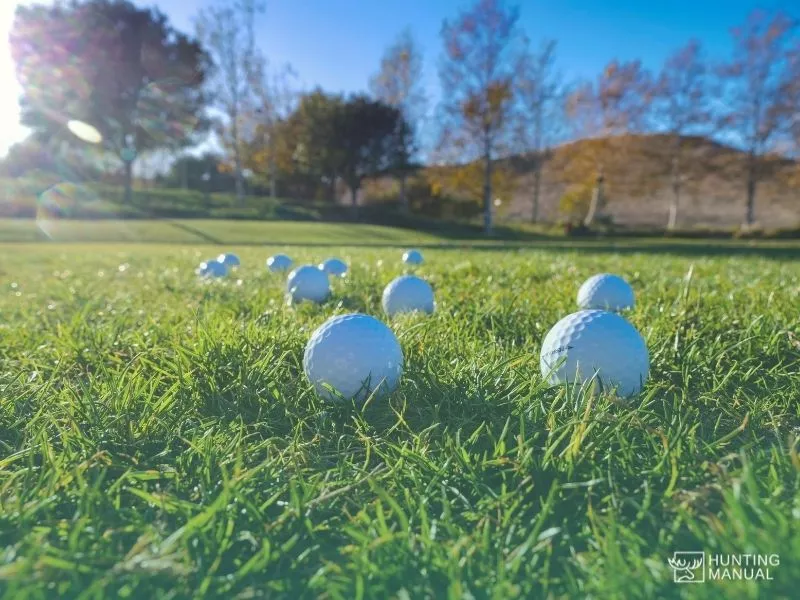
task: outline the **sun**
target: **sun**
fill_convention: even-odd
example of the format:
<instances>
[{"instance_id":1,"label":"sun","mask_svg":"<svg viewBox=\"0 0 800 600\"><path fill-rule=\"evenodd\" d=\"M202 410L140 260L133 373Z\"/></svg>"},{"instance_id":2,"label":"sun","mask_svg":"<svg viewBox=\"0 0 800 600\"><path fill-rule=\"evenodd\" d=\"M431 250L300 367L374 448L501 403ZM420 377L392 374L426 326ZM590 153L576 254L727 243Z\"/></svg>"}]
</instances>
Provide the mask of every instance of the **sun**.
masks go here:
<instances>
[{"instance_id":1,"label":"sun","mask_svg":"<svg viewBox=\"0 0 800 600\"><path fill-rule=\"evenodd\" d=\"M28 130L20 124L19 98L21 90L16 78L14 66L8 42L8 37L17 5L22 3L15 0L10 1L4 0L0 3L0 156L4 156L10 146L24 139L28 135Z\"/></svg>"}]
</instances>

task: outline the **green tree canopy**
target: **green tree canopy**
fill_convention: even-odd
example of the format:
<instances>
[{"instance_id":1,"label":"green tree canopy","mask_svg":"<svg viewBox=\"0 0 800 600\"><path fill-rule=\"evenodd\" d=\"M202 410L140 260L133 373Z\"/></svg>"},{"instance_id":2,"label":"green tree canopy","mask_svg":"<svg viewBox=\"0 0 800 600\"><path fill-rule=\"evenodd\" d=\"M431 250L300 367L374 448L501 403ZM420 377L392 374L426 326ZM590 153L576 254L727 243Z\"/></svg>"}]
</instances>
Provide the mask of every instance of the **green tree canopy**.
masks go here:
<instances>
[{"instance_id":1,"label":"green tree canopy","mask_svg":"<svg viewBox=\"0 0 800 600\"><path fill-rule=\"evenodd\" d=\"M342 145L341 159L342 157L341 174L351 191L353 205L357 205L357 195L364 178L380 174L394 172L398 167L410 164L407 141L410 136L410 130L399 108L359 95L351 98L344 104L338 122L339 138Z\"/></svg>"},{"instance_id":2,"label":"green tree canopy","mask_svg":"<svg viewBox=\"0 0 800 600\"><path fill-rule=\"evenodd\" d=\"M285 173L300 174L329 188L329 198L334 199L336 181L341 179L349 186L355 204L362 181L367 177L395 171L399 165L408 164L407 141L410 130L399 109L363 95L357 95L346 99L339 95L330 95L318 89L301 97L294 111L277 127L278 165Z\"/></svg>"},{"instance_id":3,"label":"green tree canopy","mask_svg":"<svg viewBox=\"0 0 800 600\"><path fill-rule=\"evenodd\" d=\"M18 6L10 38L18 78L23 88L22 121L42 139L58 138L79 141L69 130L88 141L99 143L124 162L126 174L126 198L130 199L133 161L141 154L158 149L174 150L194 143L207 127L203 114L205 103L202 87L210 65L208 57L198 42L173 28L163 14L156 9L141 8L126 0L74 0L67 4Z\"/></svg>"}]
</instances>

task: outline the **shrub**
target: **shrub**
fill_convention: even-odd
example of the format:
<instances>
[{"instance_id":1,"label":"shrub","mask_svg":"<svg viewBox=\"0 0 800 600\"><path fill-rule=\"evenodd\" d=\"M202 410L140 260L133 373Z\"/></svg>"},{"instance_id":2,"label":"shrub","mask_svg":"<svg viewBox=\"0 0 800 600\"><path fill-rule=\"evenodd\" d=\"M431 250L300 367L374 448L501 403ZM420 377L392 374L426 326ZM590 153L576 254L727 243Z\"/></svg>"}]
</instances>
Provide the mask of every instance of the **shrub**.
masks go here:
<instances>
[{"instance_id":1,"label":"shrub","mask_svg":"<svg viewBox=\"0 0 800 600\"><path fill-rule=\"evenodd\" d=\"M568 223L581 223L586 216L590 205L594 187L592 183L585 183L581 184L575 184L569 187L559 200L559 211L565 218Z\"/></svg>"}]
</instances>

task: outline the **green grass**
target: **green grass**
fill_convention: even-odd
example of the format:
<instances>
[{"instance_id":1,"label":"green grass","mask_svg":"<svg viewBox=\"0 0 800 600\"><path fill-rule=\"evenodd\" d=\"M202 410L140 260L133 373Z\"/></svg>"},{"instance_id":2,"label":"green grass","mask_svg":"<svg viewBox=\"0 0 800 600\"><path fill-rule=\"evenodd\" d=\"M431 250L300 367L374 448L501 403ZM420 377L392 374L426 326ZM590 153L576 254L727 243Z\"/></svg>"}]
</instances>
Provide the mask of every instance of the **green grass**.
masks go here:
<instances>
[{"instance_id":1,"label":"green grass","mask_svg":"<svg viewBox=\"0 0 800 600\"><path fill-rule=\"evenodd\" d=\"M487 239L479 228L440 223L434 228L429 222L430 230L383 226L378 224L208 219L167 219L161 220L127 219L80 220L64 219L0 219L0 243L30 243L49 242L72 243L97 243L202 244L263 246L280 244L295 246L358 246L401 247L411 245L426 247L452 246L489 247L520 247L568 251L583 249L595 251L669 253L693 256L724 255L750 255L792 258L800 256L800 240L792 239L717 239L625 236L621 237L573 238L522 227L499 229L492 238Z\"/></svg>"},{"instance_id":2,"label":"green grass","mask_svg":"<svg viewBox=\"0 0 800 600\"><path fill-rule=\"evenodd\" d=\"M800 456L800 273L795 255L707 255L707 249L661 255L637 246L576 251L560 248L431 249L422 272L436 289L438 310L432 318L409 317L392 322L406 354L401 388L387 400L361 407L329 405L316 398L302 373L302 351L311 331L334 313L361 311L380 316L380 290L401 271L398 248L235 247L245 264L237 278L216 286L196 281L191 270L202 258L220 251L187 238L182 245L0 244L0 595L6 598L567 598L792 598L800 578ZM647 339L652 373L643 393L629 404L544 386L537 364L540 344L549 327L572 310L580 281L598 271L615 271L633 282L639 303L629 317ZM350 278L336 282L334 298L322 306L286 307L280 280L262 269L265 256L279 248L303 262L338 254L353 264ZM675 551L780 554L771 581L675 585L667 561ZM354 244L346 227L324 239Z\"/></svg>"},{"instance_id":3,"label":"green grass","mask_svg":"<svg viewBox=\"0 0 800 600\"><path fill-rule=\"evenodd\" d=\"M246 244L250 245L281 244L355 244L380 245L427 244L442 242L444 238L433 234L376 225L337 223L225 220L69 220L38 221L30 219L0 219L0 241L9 243L49 241L62 242L107 242L167 243Z\"/></svg>"}]
</instances>

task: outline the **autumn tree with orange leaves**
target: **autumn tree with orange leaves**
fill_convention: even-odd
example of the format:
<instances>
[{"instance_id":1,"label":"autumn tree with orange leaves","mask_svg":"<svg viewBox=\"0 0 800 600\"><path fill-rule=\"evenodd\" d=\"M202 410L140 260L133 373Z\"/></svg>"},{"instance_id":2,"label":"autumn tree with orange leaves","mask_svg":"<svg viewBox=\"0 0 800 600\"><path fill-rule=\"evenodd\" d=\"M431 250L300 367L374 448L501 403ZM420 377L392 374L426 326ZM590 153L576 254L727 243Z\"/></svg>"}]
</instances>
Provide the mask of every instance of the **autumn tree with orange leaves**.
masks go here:
<instances>
[{"instance_id":1,"label":"autumn tree with orange leaves","mask_svg":"<svg viewBox=\"0 0 800 600\"><path fill-rule=\"evenodd\" d=\"M456 165L456 169L475 169L469 164L477 161L481 165L482 197L485 233L491 234L493 222L493 172L496 160L507 152L511 146L515 67L522 37L517 27L518 9L506 7L502 0L478 0L472 7L464 11L453 21L444 21L441 33L444 49L440 70L441 87L445 91L440 107L441 130L438 151L439 158ZM464 179L473 179L464 174Z\"/></svg>"},{"instance_id":2,"label":"autumn tree with orange leaves","mask_svg":"<svg viewBox=\"0 0 800 600\"><path fill-rule=\"evenodd\" d=\"M756 9L743 25L732 30L734 47L732 60L720 67L719 74L722 84L722 96L721 125L736 144L741 146L746 154L743 172L746 194L744 225L748 227L755 223L755 210L759 184L774 171L775 164L790 153L795 141L792 134L797 125L798 106L792 91L800 78L800 61L797 56L800 46L796 21L782 12L770 13Z\"/></svg>"},{"instance_id":3,"label":"autumn tree with orange leaves","mask_svg":"<svg viewBox=\"0 0 800 600\"><path fill-rule=\"evenodd\" d=\"M567 145L560 154L562 163L559 167L565 182L572 186L584 187L591 186L592 194L583 224L590 227L603 210L607 184L621 186L629 175L628 163L632 146L628 135L642 131L651 96L652 84L650 75L638 61L623 63L611 61L596 81L582 83L567 97L566 110L577 137L586 138L585 143ZM640 182L648 181L647 173L640 173Z\"/></svg>"},{"instance_id":4,"label":"autumn tree with orange leaves","mask_svg":"<svg viewBox=\"0 0 800 600\"><path fill-rule=\"evenodd\" d=\"M400 191L400 203L405 211L409 211L409 202L406 191L408 177L416 168L414 162L420 149L419 136L427 101L422 80L423 70L423 54L410 30L405 30L385 52L381 60L380 69L370 80L370 90L377 99L401 112L403 119L398 122L401 127L395 134L396 138L395 148L398 150L392 171L398 180Z\"/></svg>"},{"instance_id":5,"label":"autumn tree with orange leaves","mask_svg":"<svg viewBox=\"0 0 800 600\"><path fill-rule=\"evenodd\" d=\"M537 222L542 188L543 163L559 132L562 120L564 89L560 75L556 68L556 41L546 39L536 51L530 47L530 42L526 40L525 49L521 55L517 70L516 84L519 104L518 119L518 136L521 150L530 156L533 173L531 196L532 201L531 222Z\"/></svg>"},{"instance_id":6,"label":"autumn tree with orange leaves","mask_svg":"<svg viewBox=\"0 0 800 600\"><path fill-rule=\"evenodd\" d=\"M693 162L689 159L690 141L687 136L711 133L710 123L712 119L709 101L710 86L708 66L702 55L700 42L693 40L667 59L654 85L654 117L658 124L658 128L667 134L668 141L660 157L656 157L661 163L664 170L669 176L672 195L668 210L667 231L676 228L682 193L687 186L707 172L708 164L702 161Z\"/></svg>"}]
</instances>

